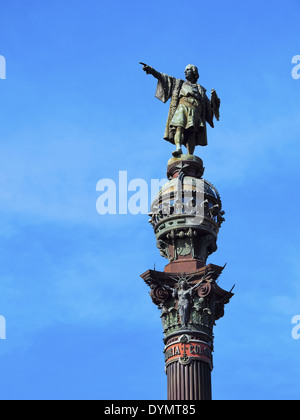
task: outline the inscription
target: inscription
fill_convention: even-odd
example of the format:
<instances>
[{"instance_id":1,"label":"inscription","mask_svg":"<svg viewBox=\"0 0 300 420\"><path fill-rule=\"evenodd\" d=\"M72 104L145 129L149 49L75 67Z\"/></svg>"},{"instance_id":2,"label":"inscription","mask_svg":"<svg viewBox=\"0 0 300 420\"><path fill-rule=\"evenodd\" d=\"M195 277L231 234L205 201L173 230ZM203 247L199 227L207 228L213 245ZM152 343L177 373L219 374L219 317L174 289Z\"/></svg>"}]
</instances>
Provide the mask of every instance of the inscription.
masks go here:
<instances>
[{"instance_id":1,"label":"inscription","mask_svg":"<svg viewBox=\"0 0 300 420\"><path fill-rule=\"evenodd\" d=\"M165 360L166 364L179 360L181 363L185 364L189 363L192 359L200 359L205 361L211 364L211 350L209 346L201 342L191 341L187 343L178 342L170 345L166 347L165 352Z\"/></svg>"}]
</instances>

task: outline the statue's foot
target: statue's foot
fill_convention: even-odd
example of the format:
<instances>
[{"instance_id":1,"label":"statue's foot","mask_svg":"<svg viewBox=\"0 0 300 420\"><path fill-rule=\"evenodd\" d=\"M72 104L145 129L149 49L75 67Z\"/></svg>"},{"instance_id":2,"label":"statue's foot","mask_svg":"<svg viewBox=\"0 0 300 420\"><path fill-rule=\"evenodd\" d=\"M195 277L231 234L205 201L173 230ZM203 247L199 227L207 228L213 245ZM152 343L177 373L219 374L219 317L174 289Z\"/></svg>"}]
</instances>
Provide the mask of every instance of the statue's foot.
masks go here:
<instances>
[{"instance_id":1,"label":"statue's foot","mask_svg":"<svg viewBox=\"0 0 300 420\"><path fill-rule=\"evenodd\" d=\"M172 153L173 156L176 157L180 157L182 154L183 153L181 148L177 149L173 152Z\"/></svg>"}]
</instances>

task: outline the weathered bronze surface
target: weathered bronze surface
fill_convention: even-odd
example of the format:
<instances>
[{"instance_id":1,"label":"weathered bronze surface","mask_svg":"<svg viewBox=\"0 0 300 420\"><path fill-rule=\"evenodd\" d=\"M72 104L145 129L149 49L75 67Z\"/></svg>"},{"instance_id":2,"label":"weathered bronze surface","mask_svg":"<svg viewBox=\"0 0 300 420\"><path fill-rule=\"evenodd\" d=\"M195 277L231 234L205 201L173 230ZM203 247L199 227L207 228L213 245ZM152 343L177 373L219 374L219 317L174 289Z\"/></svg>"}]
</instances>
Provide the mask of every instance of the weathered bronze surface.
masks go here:
<instances>
[{"instance_id":1,"label":"weathered bronze surface","mask_svg":"<svg viewBox=\"0 0 300 420\"><path fill-rule=\"evenodd\" d=\"M214 338L213 328L217 320L224 316L224 306L229 302L233 295L232 291L228 292L218 286L217 281L224 268L211 264L193 272L178 274L149 270L140 276L151 289L150 295L154 304L160 309L163 328L165 348L164 352L165 356L166 372L168 379L168 400L211 400L211 372L213 368L213 342Z\"/></svg>"},{"instance_id":2,"label":"weathered bronze surface","mask_svg":"<svg viewBox=\"0 0 300 420\"><path fill-rule=\"evenodd\" d=\"M182 155L181 158L171 158L168 163L167 174L169 181L161 189L151 205L150 222L153 227L156 237L156 243L161 255L169 260L169 265L164 269L168 272L188 272L205 266L208 256L217 250L217 238L219 230L224 220L224 212L219 192L211 183L201 178L204 171L202 160L196 156Z\"/></svg>"},{"instance_id":3,"label":"weathered bronze surface","mask_svg":"<svg viewBox=\"0 0 300 420\"><path fill-rule=\"evenodd\" d=\"M165 340L169 339L174 333L187 332L208 337L213 341L213 327L216 321L224 316L224 307L229 301L232 298L233 294L222 289L217 285L217 280L224 268L210 264L193 272L179 274L162 272L149 270L140 276L151 289L150 295L154 304L156 304L161 311L161 316Z\"/></svg>"},{"instance_id":4,"label":"weathered bronze surface","mask_svg":"<svg viewBox=\"0 0 300 420\"><path fill-rule=\"evenodd\" d=\"M150 288L150 295L154 304L160 309L164 335L166 372L168 377L168 400L204 400L211 399L211 371L213 367L213 344L214 338L213 329L217 320L223 317L225 306L233 296L232 289L228 292L219 287L218 279L224 268L213 264L207 264L207 258L217 250L218 233L225 219L220 194L213 184L203 178L204 168L202 159L193 155L196 145L207 146L207 136L206 123L214 127L213 117L219 120L220 100L213 89L210 101L203 87L197 83L199 76L196 66L188 65L185 70L186 80L178 79L159 72L142 62L144 72L152 75L158 80L156 97L165 103L171 98L170 108L164 138L177 146L172 158L168 160L167 173L168 181L162 187L152 202L149 222L152 226L156 237L156 244L161 256L169 260L163 271L149 270L140 276ZM187 147L187 154L183 154L182 149L183 144Z\"/></svg>"},{"instance_id":5,"label":"weathered bronze surface","mask_svg":"<svg viewBox=\"0 0 300 420\"><path fill-rule=\"evenodd\" d=\"M194 151L196 145L207 146L207 132L206 123L214 127L213 117L219 120L220 116L219 110L220 106L220 100L213 88L211 92L211 100L207 97L205 88L197 83L199 76L197 67L193 65L188 65L185 70L185 76L186 80L178 79L159 72L145 63L141 63L146 74L150 74L156 78L158 82L155 96L160 100L165 103L171 98L170 108L164 136L164 139L176 145L176 149L173 153L174 158L182 155L182 145L187 146L188 154L193 155Z\"/></svg>"}]
</instances>

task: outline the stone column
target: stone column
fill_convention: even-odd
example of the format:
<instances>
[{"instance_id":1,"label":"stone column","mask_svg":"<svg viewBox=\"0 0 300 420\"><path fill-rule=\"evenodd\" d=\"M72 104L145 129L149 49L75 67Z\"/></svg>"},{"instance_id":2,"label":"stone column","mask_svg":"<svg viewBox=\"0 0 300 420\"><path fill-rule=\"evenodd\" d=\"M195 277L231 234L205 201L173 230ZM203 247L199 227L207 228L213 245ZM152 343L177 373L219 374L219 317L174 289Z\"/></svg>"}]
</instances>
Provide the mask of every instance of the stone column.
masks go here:
<instances>
[{"instance_id":1,"label":"stone column","mask_svg":"<svg viewBox=\"0 0 300 420\"><path fill-rule=\"evenodd\" d=\"M219 193L213 185L202 178L204 170L202 160L192 155L183 155L179 158L172 158L168 163L167 175L170 181L162 188L152 204L150 216L160 254L169 261L163 272L150 269L140 276L150 288L150 295L154 304L160 309L164 335L166 372L168 380L168 400L211 400L211 372L213 368L213 327L216 321L224 315L224 305L228 303L233 294L222 289L217 285L217 280L224 268L213 264L207 264L207 259L217 248L217 236L224 219L224 213Z\"/></svg>"}]
</instances>

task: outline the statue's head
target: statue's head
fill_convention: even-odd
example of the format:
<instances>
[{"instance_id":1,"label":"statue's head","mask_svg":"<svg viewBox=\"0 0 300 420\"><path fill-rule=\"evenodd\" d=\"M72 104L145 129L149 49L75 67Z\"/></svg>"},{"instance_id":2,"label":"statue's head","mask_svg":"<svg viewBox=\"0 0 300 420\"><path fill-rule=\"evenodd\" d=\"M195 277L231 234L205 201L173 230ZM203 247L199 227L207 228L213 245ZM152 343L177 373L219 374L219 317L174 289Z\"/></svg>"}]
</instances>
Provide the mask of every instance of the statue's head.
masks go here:
<instances>
[{"instance_id":1,"label":"statue's head","mask_svg":"<svg viewBox=\"0 0 300 420\"><path fill-rule=\"evenodd\" d=\"M186 280L182 279L180 280L178 285L179 289L183 290L187 290L188 288L188 282L187 284Z\"/></svg>"},{"instance_id":2,"label":"statue's head","mask_svg":"<svg viewBox=\"0 0 300 420\"><path fill-rule=\"evenodd\" d=\"M196 83L199 78L198 68L196 66L189 64L185 69L185 76L187 80L191 82Z\"/></svg>"}]
</instances>

